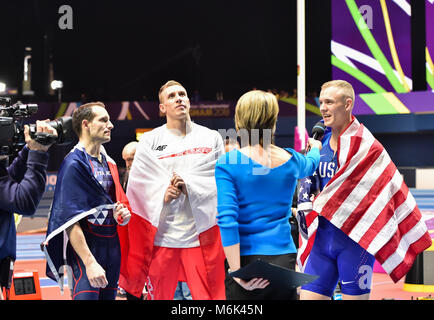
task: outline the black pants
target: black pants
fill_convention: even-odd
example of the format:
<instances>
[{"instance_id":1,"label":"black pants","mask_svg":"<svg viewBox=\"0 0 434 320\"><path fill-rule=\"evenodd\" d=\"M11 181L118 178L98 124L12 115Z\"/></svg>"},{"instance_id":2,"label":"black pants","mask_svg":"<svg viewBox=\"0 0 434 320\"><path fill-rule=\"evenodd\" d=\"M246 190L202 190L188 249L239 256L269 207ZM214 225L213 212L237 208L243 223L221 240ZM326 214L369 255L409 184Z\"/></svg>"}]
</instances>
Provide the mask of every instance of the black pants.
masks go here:
<instances>
[{"instance_id":1,"label":"black pants","mask_svg":"<svg viewBox=\"0 0 434 320\"><path fill-rule=\"evenodd\" d=\"M226 300L297 300L297 294L296 289L290 290L284 294L274 291L268 286L263 289L256 289L252 291L246 290L241 286L231 277L227 274L228 266L227 261L225 261L225 268L226 272L225 281ZM259 259L291 270L295 270L296 258L296 252L291 254L279 255L259 255L241 256L241 267L246 265Z\"/></svg>"}]
</instances>

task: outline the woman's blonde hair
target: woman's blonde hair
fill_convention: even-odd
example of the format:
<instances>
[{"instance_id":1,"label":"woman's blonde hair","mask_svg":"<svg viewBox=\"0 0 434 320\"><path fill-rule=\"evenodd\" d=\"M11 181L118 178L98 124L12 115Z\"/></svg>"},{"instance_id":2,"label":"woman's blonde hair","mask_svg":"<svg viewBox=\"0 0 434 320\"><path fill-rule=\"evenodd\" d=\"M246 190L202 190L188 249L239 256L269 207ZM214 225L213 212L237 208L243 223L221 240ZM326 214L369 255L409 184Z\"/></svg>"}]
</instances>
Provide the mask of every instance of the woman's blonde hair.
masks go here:
<instances>
[{"instance_id":1,"label":"woman's blonde hair","mask_svg":"<svg viewBox=\"0 0 434 320\"><path fill-rule=\"evenodd\" d=\"M254 90L246 93L240 97L237 103L235 111L235 122L236 130L244 129L248 132L250 144L252 144L252 129L258 129L259 137L259 144L263 145L264 130L268 129L271 130L272 136L273 138L279 110L278 102L276 98L273 94L259 90Z\"/></svg>"}]
</instances>

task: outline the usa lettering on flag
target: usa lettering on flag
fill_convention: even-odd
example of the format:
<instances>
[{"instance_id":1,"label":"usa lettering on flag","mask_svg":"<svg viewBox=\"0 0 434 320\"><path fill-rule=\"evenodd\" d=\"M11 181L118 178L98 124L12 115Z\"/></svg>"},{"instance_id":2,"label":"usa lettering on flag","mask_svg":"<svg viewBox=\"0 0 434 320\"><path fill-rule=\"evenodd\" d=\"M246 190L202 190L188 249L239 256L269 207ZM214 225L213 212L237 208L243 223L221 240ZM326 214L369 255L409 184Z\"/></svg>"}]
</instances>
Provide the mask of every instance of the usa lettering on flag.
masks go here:
<instances>
[{"instance_id":1,"label":"usa lettering on flag","mask_svg":"<svg viewBox=\"0 0 434 320\"><path fill-rule=\"evenodd\" d=\"M433 244L425 223L413 197L399 172L384 148L354 116L352 122L340 136L337 151L339 167L336 173L318 196L312 202L300 203L298 209L300 215L300 246L298 256L299 267L303 270L314 242L319 214L327 219L376 258L395 283L400 280L410 270L417 255Z\"/></svg>"}]
</instances>

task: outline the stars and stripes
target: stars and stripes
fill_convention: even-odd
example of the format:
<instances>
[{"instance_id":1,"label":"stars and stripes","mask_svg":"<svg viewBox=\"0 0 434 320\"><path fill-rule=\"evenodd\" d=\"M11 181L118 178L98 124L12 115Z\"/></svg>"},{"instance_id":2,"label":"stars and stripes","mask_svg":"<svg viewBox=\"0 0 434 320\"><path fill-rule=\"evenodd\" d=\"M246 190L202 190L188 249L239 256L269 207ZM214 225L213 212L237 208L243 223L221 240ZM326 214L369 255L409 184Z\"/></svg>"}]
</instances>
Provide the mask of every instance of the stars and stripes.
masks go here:
<instances>
[{"instance_id":1,"label":"stars and stripes","mask_svg":"<svg viewBox=\"0 0 434 320\"><path fill-rule=\"evenodd\" d=\"M297 262L301 270L303 270L310 251L313 245L318 225L317 213L312 210L312 199L319 191L319 177L315 172L311 177L307 177L300 180L297 211L297 217L299 228L299 247L298 251Z\"/></svg>"},{"instance_id":2,"label":"stars and stripes","mask_svg":"<svg viewBox=\"0 0 434 320\"><path fill-rule=\"evenodd\" d=\"M339 170L313 202L307 202L299 204L299 208L304 214L307 234L302 236L302 242L299 253L299 265L303 268L313 243L315 235L317 222L316 216L320 214L327 219L375 257L392 279L396 282L408 272L418 254L430 246L432 242L420 212L413 197L399 172L384 148L365 127L354 118L351 123L339 138L338 151Z\"/></svg>"}]
</instances>

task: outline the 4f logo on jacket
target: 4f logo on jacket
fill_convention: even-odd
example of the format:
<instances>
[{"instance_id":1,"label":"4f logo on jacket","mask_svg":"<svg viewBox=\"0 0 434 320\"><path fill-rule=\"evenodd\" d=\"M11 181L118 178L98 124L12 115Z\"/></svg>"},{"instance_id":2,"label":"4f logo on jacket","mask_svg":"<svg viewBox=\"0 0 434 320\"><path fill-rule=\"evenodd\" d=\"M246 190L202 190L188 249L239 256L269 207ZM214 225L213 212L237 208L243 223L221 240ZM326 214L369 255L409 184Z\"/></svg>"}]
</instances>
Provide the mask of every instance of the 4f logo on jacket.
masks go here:
<instances>
[{"instance_id":1,"label":"4f logo on jacket","mask_svg":"<svg viewBox=\"0 0 434 320\"><path fill-rule=\"evenodd\" d=\"M161 145L157 147L156 150L159 151L163 151L167 146L168 145Z\"/></svg>"}]
</instances>

